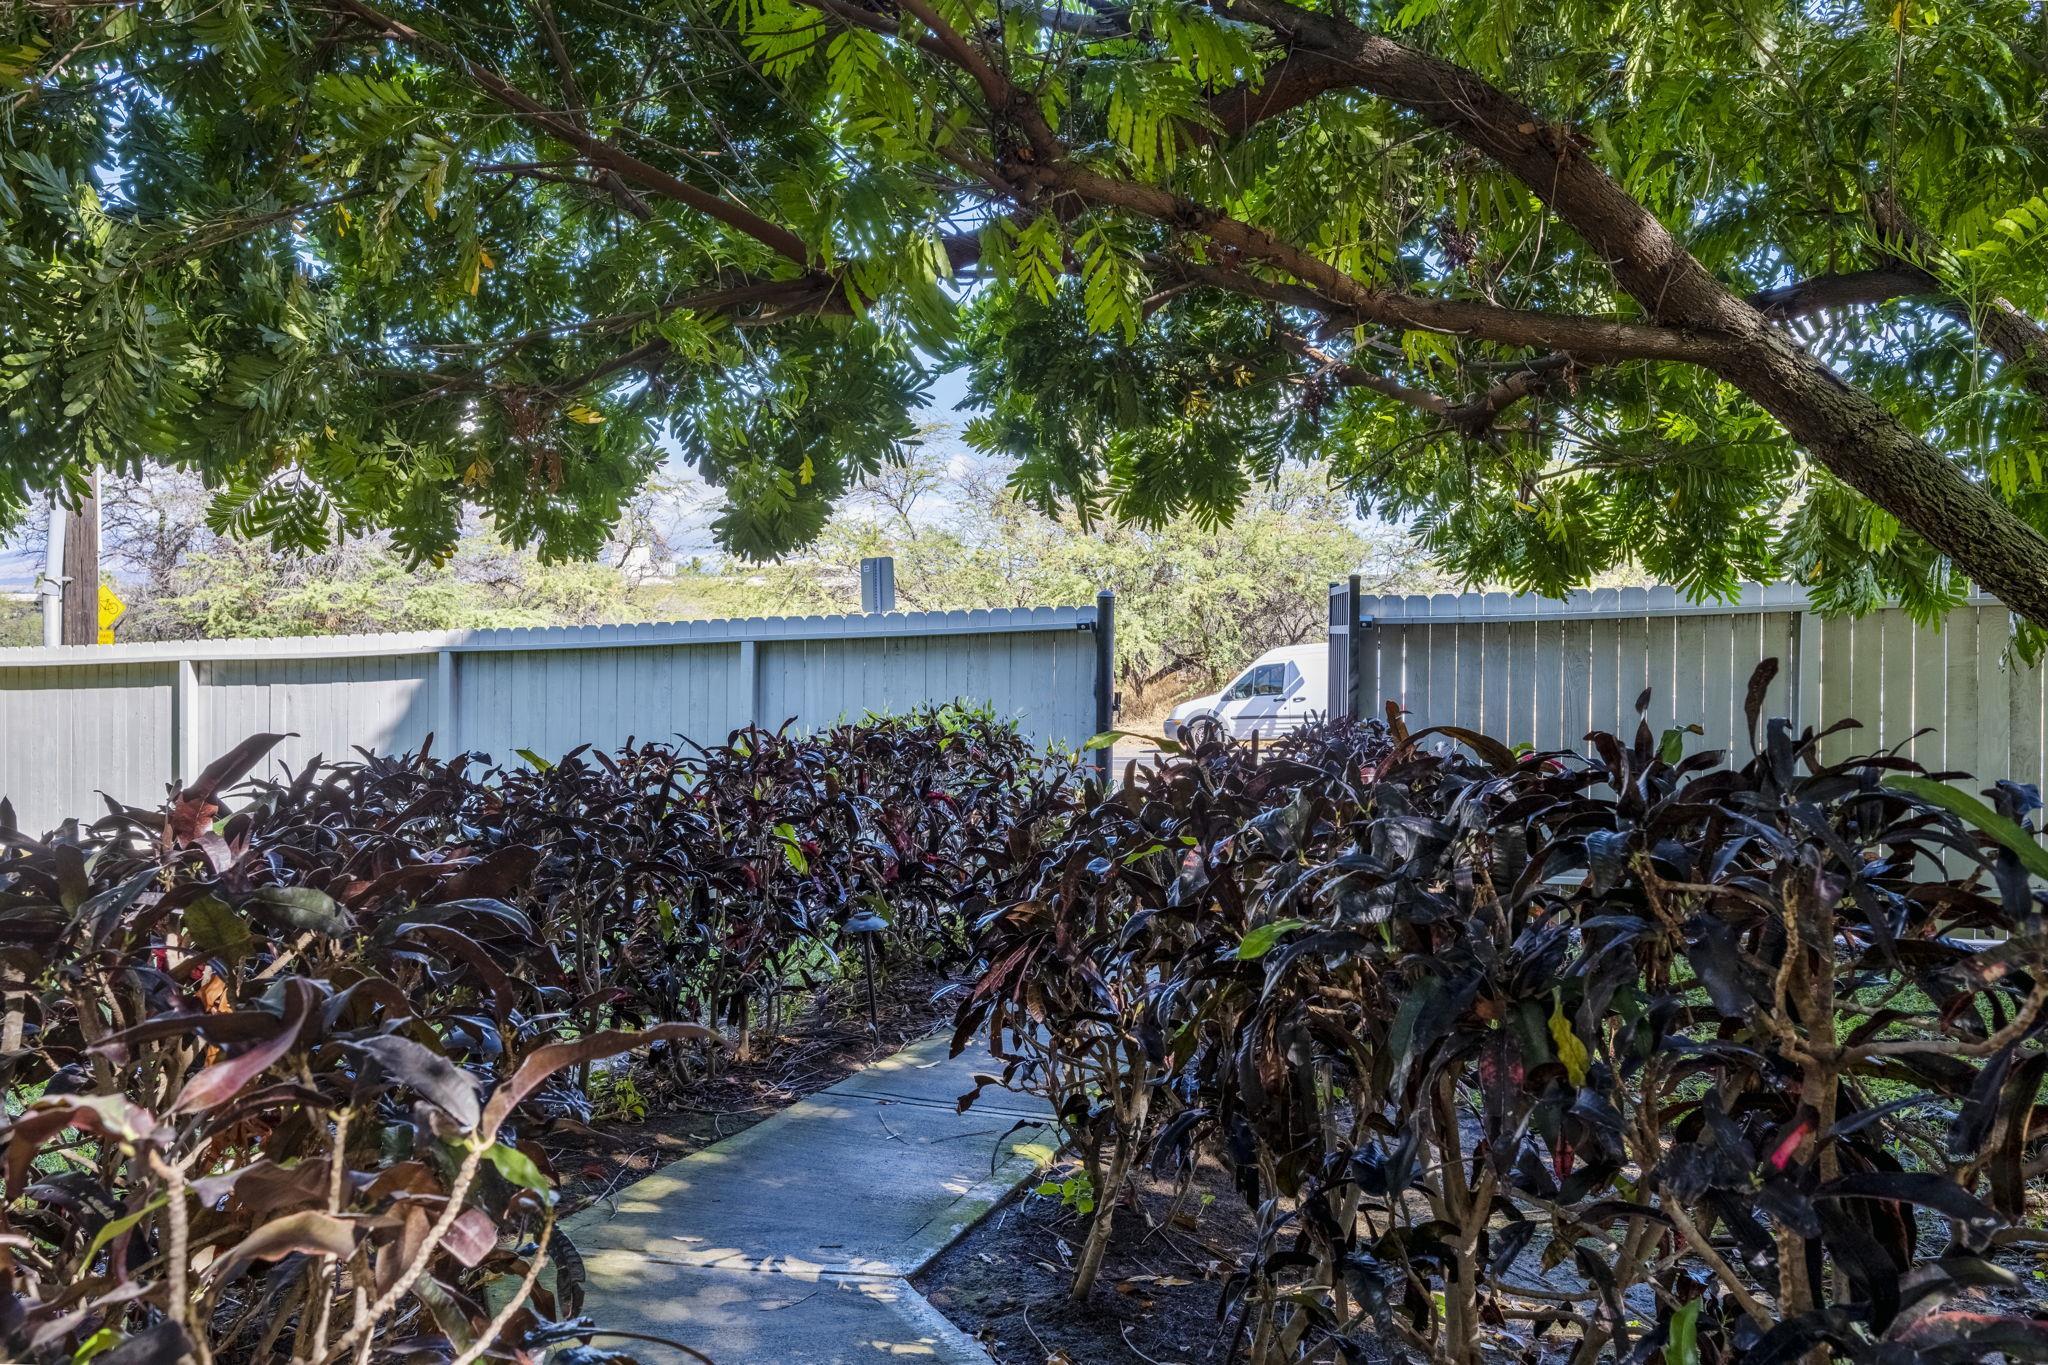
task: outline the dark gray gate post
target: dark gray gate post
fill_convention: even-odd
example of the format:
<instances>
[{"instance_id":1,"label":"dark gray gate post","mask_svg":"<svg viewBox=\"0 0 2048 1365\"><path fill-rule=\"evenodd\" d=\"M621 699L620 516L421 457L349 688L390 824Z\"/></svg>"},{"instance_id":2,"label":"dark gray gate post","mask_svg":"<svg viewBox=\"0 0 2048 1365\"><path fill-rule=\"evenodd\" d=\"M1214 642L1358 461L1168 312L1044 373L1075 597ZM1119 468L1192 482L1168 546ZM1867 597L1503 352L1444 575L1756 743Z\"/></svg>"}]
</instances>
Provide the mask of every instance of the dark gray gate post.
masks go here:
<instances>
[{"instance_id":1,"label":"dark gray gate post","mask_svg":"<svg viewBox=\"0 0 2048 1365\"><path fill-rule=\"evenodd\" d=\"M1361 576L1353 573L1347 580L1345 598L1349 652L1348 668L1351 688L1350 716L1361 719L1370 719L1377 715L1382 701L1377 663L1377 651L1369 634L1373 622L1362 613Z\"/></svg>"},{"instance_id":2,"label":"dark gray gate post","mask_svg":"<svg viewBox=\"0 0 2048 1365\"><path fill-rule=\"evenodd\" d=\"M1349 716L1355 704L1351 680L1352 656L1350 642L1352 612L1346 585L1332 582L1329 586L1328 620L1329 652L1328 676L1329 693L1326 703L1327 718L1333 722Z\"/></svg>"},{"instance_id":3,"label":"dark gray gate post","mask_svg":"<svg viewBox=\"0 0 2048 1365\"><path fill-rule=\"evenodd\" d=\"M1096 734L1100 735L1115 728L1114 649L1115 595L1111 590L1098 591L1095 631L1096 665L1095 690ZM1113 744L1096 750L1096 762L1099 775L1106 784L1110 781L1113 761Z\"/></svg>"}]
</instances>

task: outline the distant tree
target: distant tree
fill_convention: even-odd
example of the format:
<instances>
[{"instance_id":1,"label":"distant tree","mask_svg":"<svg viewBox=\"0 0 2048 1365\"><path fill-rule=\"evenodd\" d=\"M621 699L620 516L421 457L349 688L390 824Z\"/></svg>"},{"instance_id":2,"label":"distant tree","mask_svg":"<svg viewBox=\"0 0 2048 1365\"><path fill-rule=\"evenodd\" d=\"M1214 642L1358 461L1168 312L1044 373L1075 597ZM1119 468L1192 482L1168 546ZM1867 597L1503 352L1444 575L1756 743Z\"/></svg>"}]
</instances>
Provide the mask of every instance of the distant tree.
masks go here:
<instances>
[{"instance_id":1,"label":"distant tree","mask_svg":"<svg viewBox=\"0 0 2048 1365\"><path fill-rule=\"evenodd\" d=\"M40 606L36 603L8 600L0 602L0 647L38 646L43 642Z\"/></svg>"},{"instance_id":2,"label":"distant tree","mask_svg":"<svg viewBox=\"0 0 2048 1365\"><path fill-rule=\"evenodd\" d=\"M1393 528L1360 529L1351 522L1349 498L1329 485L1327 471L1290 467L1276 485L1253 492L1227 521L1185 517L1154 527L1115 524L1084 525L1072 514L1048 517L1009 487L1007 466L932 453L864 483L821 538L817 555L849 579L862 556L886 554L897 559L898 606L915 610L1086 603L1103 587L1118 593L1118 678L1139 706L1158 693L1214 685L1268 648L1324 637L1327 631L1327 585L1359 571L1369 592L1428 591L1445 585L1407 535Z\"/></svg>"},{"instance_id":3,"label":"distant tree","mask_svg":"<svg viewBox=\"0 0 2048 1365\"><path fill-rule=\"evenodd\" d=\"M118 630L122 641L206 638L239 638L567 624L640 619L629 580L613 562L585 561L548 565L482 531L471 531L439 565L410 566L384 535L350 538L317 553L224 534L208 524L209 497L194 477L158 470L145 480L109 482L102 498L108 573L129 606Z\"/></svg>"},{"instance_id":4,"label":"distant tree","mask_svg":"<svg viewBox=\"0 0 2048 1365\"><path fill-rule=\"evenodd\" d=\"M594 554L670 434L727 497L719 534L749 556L783 552L818 535L836 498L904 451L933 356L972 363L980 448L1014 458L1029 496L1146 523L1235 508L1288 457L1327 461L1368 509L1413 517L1460 574L1555 590L1631 560L1695 592L1727 591L1739 576L1791 573L1843 608L1895 594L1931 615L1974 581L2048 626L2048 249L2040 0L1925 3L1422 0L406 0L20 0L0 20L0 516L19 515L31 490L151 458L207 472L222 526L310 544L384 525L408 558L444 557L477 509L512 543Z\"/></svg>"}]
</instances>

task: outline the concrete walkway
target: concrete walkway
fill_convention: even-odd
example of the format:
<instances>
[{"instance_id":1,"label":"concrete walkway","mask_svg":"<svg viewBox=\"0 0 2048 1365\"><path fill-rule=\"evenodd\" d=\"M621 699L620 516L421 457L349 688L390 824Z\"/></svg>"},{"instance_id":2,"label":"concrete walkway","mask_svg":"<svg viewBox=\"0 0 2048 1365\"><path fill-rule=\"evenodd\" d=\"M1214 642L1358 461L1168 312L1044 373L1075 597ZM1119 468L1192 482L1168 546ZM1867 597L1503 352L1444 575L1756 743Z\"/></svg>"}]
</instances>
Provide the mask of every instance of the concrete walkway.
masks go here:
<instances>
[{"instance_id":1,"label":"concrete walkway","mask_svg":"<svg viewBox=\"0 0 2048 1365\"><path fill-rule=\"evenodd\" d=\"M684 1342L722 1365L836 1365L893 1360L985 1365L989 1356L922 1299L906 1281L1053 1155L1050 1129L1011 1126L1047 1112L1029 1099L991 1087L966 1115L956 1114L955 1099L972 1088L972 1073L996 1071L999 1065L974 1051L949 1060L945 1035L899 1052L727 1139L682 1159L565 1221L564 1228L585 1261L589 1287L584 1312L599 1325ZM686 1362L690 1357L649 1343L599 1336L598 1344L631 1351L650 1365Z\"/></svg>"}]
</instances>

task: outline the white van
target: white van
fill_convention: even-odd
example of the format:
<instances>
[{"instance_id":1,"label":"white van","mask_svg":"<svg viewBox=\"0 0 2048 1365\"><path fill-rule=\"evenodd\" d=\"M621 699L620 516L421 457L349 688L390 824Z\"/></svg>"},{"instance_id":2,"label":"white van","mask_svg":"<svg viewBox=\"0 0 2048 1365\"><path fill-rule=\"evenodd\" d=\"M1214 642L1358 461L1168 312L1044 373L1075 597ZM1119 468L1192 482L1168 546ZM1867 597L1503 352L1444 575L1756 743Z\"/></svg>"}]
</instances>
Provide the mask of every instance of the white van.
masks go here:
<instances>
[{"instance_id":1,"label":"white van","mask_svg":"<svg viewBox=\"0 0 2048 1365\"><path fill-rule=\"evenodd\" d=\"M1179 705L1163 723L1166 737L1176 740L1212 724L1234 738L1270 737L1302 727L1312 716L1326 713L1329 703L1329 644L1322 641L1268 650L1219 693L1194 698Z\"/></svg>"}]
</instances>

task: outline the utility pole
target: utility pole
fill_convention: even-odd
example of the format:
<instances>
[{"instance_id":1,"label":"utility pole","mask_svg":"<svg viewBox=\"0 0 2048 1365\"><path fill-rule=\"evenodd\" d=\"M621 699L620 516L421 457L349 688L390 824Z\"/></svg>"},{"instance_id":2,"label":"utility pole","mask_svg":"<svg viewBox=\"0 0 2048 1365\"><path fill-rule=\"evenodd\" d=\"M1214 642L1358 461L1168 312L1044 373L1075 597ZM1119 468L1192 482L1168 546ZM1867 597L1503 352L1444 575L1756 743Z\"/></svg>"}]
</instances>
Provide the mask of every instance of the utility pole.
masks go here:
<instances>
[{"instance_id":1,"label":"utility pole","mask_svg":"<svg viewBox=\"0 0 2048 1365\"><path fill-rule=\"evenodd\" d=\"M44 639L46 645L91 645L97 643L99 630L99 568L100 534L98 498L98 475L94 475L92 493L75 509L66 511L53 495L50 510L48 546L42 587Z\"/></svg>"},{"instance_id":2,"label":"utility pole","mask_svg":"<svg viewBox=\"0 0 2048 1365\"><path fill-rule=\"evenodd\" d=\"M50 647L63 643L62 620L65 534L68 523L67 513L53 493L50 500L47 529L45 569L37 584L37 590L42 600L43 645Z\"/></svg>"}]
</instances>

